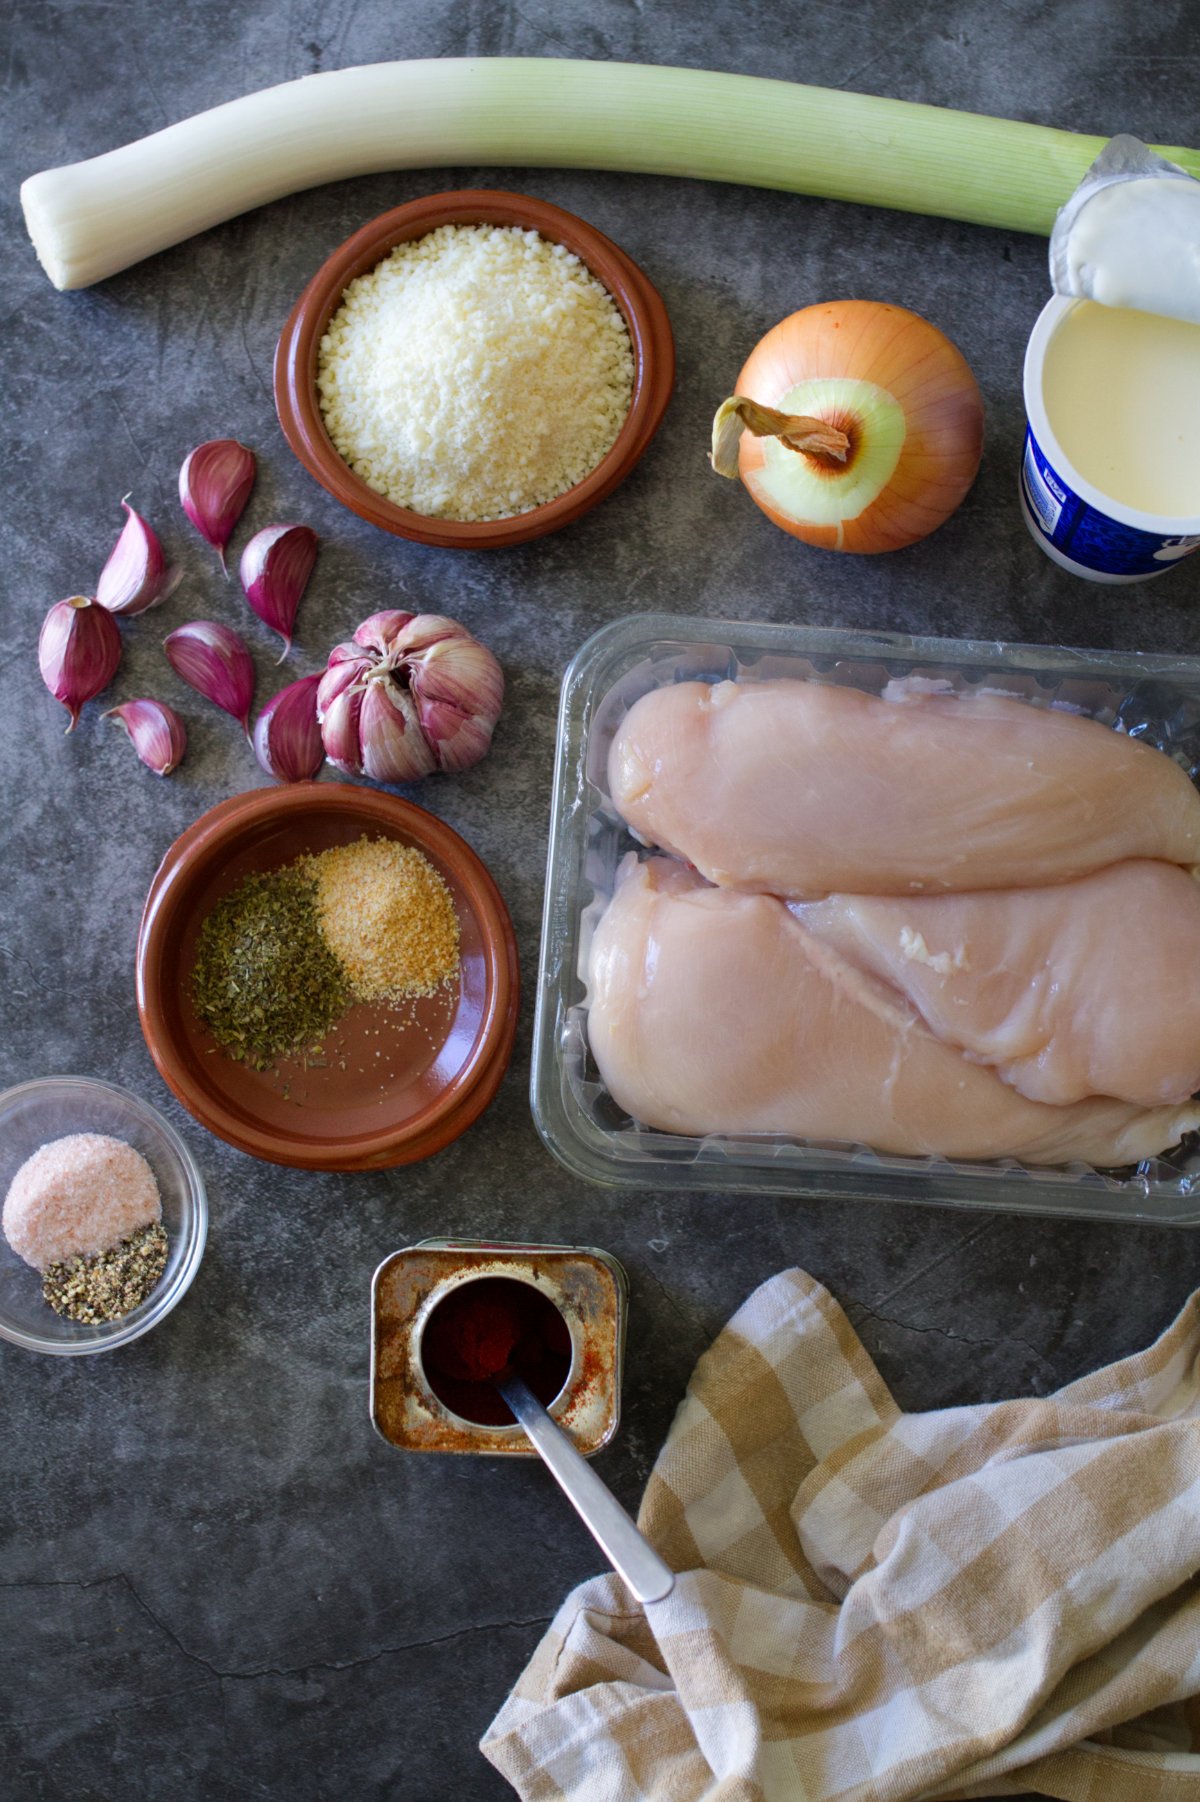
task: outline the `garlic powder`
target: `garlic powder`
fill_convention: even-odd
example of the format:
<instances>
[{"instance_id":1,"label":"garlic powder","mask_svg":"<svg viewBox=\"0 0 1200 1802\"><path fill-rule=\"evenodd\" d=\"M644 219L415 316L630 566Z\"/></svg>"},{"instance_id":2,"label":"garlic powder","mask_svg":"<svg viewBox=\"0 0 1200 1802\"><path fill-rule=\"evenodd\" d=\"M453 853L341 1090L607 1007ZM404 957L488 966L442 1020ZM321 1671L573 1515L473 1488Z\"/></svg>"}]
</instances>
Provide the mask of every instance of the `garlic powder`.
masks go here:
<instances>
[{"instance_id":1,"label":"garlic powder","mask_svg":"<svg viewBox=\"0 0 1200 1802\"><path fill-rule=\"evenodd\" d=\"M626 324L611 295L573 252L529 229L485 225L445 225L397 247L379 265L350 284L320 343L317 383L324 423L339 454L363 481L394 503L427 515L470 522L510 517L547 503L585 478L610 450L628 413L633 390L634 356Z\"/></svg>"},{"instance_id":2,"label":"garlic powder","mask_svg":"<svg viewBox=\"0 0 1200 1802\"><path fill-rule=\"evenodd\" d=\"M330 849L305 860L317 890L317 911L326 942L343 967L358 1000L392 1002L432 995L454 981L460 966L460 932L453 896L442 875L417 847L383 838L372 840L365 835L356 842Z\"/></svg>"}]
</instances>

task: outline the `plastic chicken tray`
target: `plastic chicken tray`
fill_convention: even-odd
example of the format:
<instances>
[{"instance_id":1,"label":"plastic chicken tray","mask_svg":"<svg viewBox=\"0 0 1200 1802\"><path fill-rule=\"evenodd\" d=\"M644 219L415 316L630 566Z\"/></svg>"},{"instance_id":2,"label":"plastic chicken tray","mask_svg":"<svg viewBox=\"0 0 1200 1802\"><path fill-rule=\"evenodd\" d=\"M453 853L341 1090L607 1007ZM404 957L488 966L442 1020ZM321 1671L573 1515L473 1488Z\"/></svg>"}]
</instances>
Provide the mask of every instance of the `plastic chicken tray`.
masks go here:
<instances>
[{"instance_id":1,"label":"plastic chicken tray","mask_svg":"<svg viewBox=\"0 0 1200 1802\"><path fill-rule=\"evenodd\" d=\"M875 1198L957 1206L1181 1224L1200 1221L1200 1147L1193 1136L1169 1153L1117 1171L1081 1165L1037 1169L1008 1158L984 1162L880 1155L865 1147L773 1136L684 1136L646 1128L625 1114L606 1091L588 1047L584 971L594 926L612 894L618 864L636 844L606 793L606 763L613 737L628 708L649 689L682 680L809 678L880 693L893 677L935 678L961 694L983 687L1070 706L1167 751L1196 780L1200 763L1200 660L644 615L609 625L586 642L566 672L562 693L538 989L531 1094L534 1119L546 1145L571 1171L600 1183L624 1186Z\"/></svg>"}]
</instances>

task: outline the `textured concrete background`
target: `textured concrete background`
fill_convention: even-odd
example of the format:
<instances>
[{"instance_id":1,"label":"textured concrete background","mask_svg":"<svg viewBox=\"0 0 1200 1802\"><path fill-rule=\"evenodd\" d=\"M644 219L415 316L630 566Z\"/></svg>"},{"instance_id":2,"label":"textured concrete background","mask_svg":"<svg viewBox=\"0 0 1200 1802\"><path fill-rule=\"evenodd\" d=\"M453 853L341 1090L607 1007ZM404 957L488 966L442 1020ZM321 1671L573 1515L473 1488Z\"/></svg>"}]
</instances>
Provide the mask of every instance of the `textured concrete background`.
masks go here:
<instances>
[{"instance_id":1,"label":"textured concrete background","mask_svg":"<svg viewBox=\"0 0 1200 1802\"><path fill-rule=\"evenodd\" d=\"M501 1097L468 1136L424 1167L389 1175L316 1177L265 1167L213 1141L177 1107L149 1063L133 1009L132 960L141 898L166 845L205 807L262 779L230 722L184 692L161 658L158 627L210 612L236 622L242 604L177 511L178 462L199 439L234 434L261 453L250 524L300 516L322 533L322 559L302 612L293 673L319 668L328 646L370 610L399 603L456 613L503 658L512 696L487 764L419 790L488 860L515 914L530 997L536 961L557 682L571 653L600 623L642 608L1166 651L1200 652L1200 557L1147 589L1094 589L1054 570L1025 535L1016 507L1021 351L1047 290L1043 241L931 220L688 181L498 168L403 172L317 189L232 222L83 294L54 294L25 242L15 191L25 173L95 153L236 95L311 71L398 56L521 53L688 63L906 97L1103 133L1125 128L1168 143L1194 140L1200 12L1182 1L1137 9L1109 0L675 6L664 0L409 0L399 7L342 0L229 0L185 12L150 1L15 0L6 24L3 508L5 859L0 926L0 1081L81 1070L131 1085L175 1121L203 1166L213 1204L209 1249L193 1290L165 1327L111 1358L54 1362L0 1344L0 1792L6 1798L479 1799L509 1794L474 1745L568 1586L597 1568L597 1554L539 1467L401 1457L375 1438L366 1417L369 1273L396 1246L437 1231L599 1242L624 1259L633 1283L625 1426L598 1468L632 1507L699 1351L758 1280L798 1261L843 1299L905 1407L1047 1390L1153 1337L1197 1282L1200 1239L1185 1233L872 1205L602 1192L567 1177L539 1146L527 1109L531 1000ZM292 461L275 423L268 382L275 337L295 295L332 246L384 207L463 182L515 186L580 212L623 245L663 291L678 336L679 388L663 429L632 481L573 530L513 552L462 557L395 542L342 512ZM759 333L797 305L852 293L912 305L955 337L980 377L989 421L983 472L961 512L927 543L884 559L842 560L793 544L704 466L709 415ZM142 771L122 736L91 708L71 741L37 678L33 642L48 604L95 581L129 490L187 567L187 588L128 639L116 695L154 692L182 705L193 736L188 763L166 784ZM264 695L273 692L266 632L251 631Z\"/></svg>"}]
</instances>

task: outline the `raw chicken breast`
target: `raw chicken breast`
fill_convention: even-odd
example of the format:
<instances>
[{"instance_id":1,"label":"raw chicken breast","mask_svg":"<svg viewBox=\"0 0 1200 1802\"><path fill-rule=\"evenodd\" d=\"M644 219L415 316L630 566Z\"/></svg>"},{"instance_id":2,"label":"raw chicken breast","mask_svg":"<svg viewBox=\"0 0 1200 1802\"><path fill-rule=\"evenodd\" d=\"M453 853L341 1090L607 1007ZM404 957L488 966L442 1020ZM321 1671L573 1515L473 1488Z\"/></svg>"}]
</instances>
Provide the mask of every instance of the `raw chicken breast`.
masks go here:
<instances>
[{"instance_id":1,"label":"raw chicken breast","mask_svg":"<svg viewBox=\"0 0 1200 1802\"><path fill-rule=\"evenodd\" d=\"M683 1134L775 1133L870 1145L881 1152L986 1158L1009 1155L1037 1165L1081 1159L1101 1166L1128 1164L1165 1149L1200 1122L1197 1107L1144 1110L1107 1098L1056 1108L1029 1100L933 1036L901 999L813 936L778 899L707 887L679 866L660 859L639 866L631 854L620 868L618 889L596 929L589 957L589 1039L603 1079L616 1102L647 1126Z\"/></svg>"},{"instance_id":2,"label":"raw chicken breast","mask_svg":"<svg viewBox=\"0 0 1200 1802\"><path fill-rule=\"evenodd\" d=\"M1138 859L1062 886L908 898L835 895L815 903L792 903L792 911L824 944L904 993L936 1036L989 1064L1025 1095L1042 1102L1069 1103L1091 1095L1113 1096L1148 1107L1186 1101L1200 1086L1200 885L1176 865Z\"/></svg>"},{"instance_id":3,"label":"raw chicken breast","mask_svg":"<svg viewBox=\"0 0 1200 1802\"><path fill-rule=\"evenodd\" d=\"M642 840L682 856L718 884L805 899L833 892L888 894L1041 885L1065 881L1129 857L1150 857L1189 866L1200 860L1200 797L1185 773L1163 753L1080 716L986 693L965 699L896 685L881 699L856 689L787 679L754 683L682 683L651 691L631 708L611 749L608 784L617 809Z\"/></svg>"}]
</instances>

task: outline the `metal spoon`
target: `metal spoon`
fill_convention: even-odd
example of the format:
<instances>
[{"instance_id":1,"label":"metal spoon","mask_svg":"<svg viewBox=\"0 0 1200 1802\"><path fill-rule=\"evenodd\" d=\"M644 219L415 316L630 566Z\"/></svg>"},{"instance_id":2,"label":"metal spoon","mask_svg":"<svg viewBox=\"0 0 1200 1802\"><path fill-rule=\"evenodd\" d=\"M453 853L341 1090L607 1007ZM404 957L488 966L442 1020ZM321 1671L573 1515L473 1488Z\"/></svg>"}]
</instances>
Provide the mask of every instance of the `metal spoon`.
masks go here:
<instances>
[{"instance_id":1,"label":"metal spoon","mask_svg":"<svg viewBox=\"0 0 1200 1802\"><path fill-rule=\"evenodd\" d=\"M519 1376L504 1372L495 1383L536 1450L615 1569L640 1602L662 1601L671 1591L676 1578L672 1570L642 1535L633 1520Z\"/></svg>"}]
</instances>

